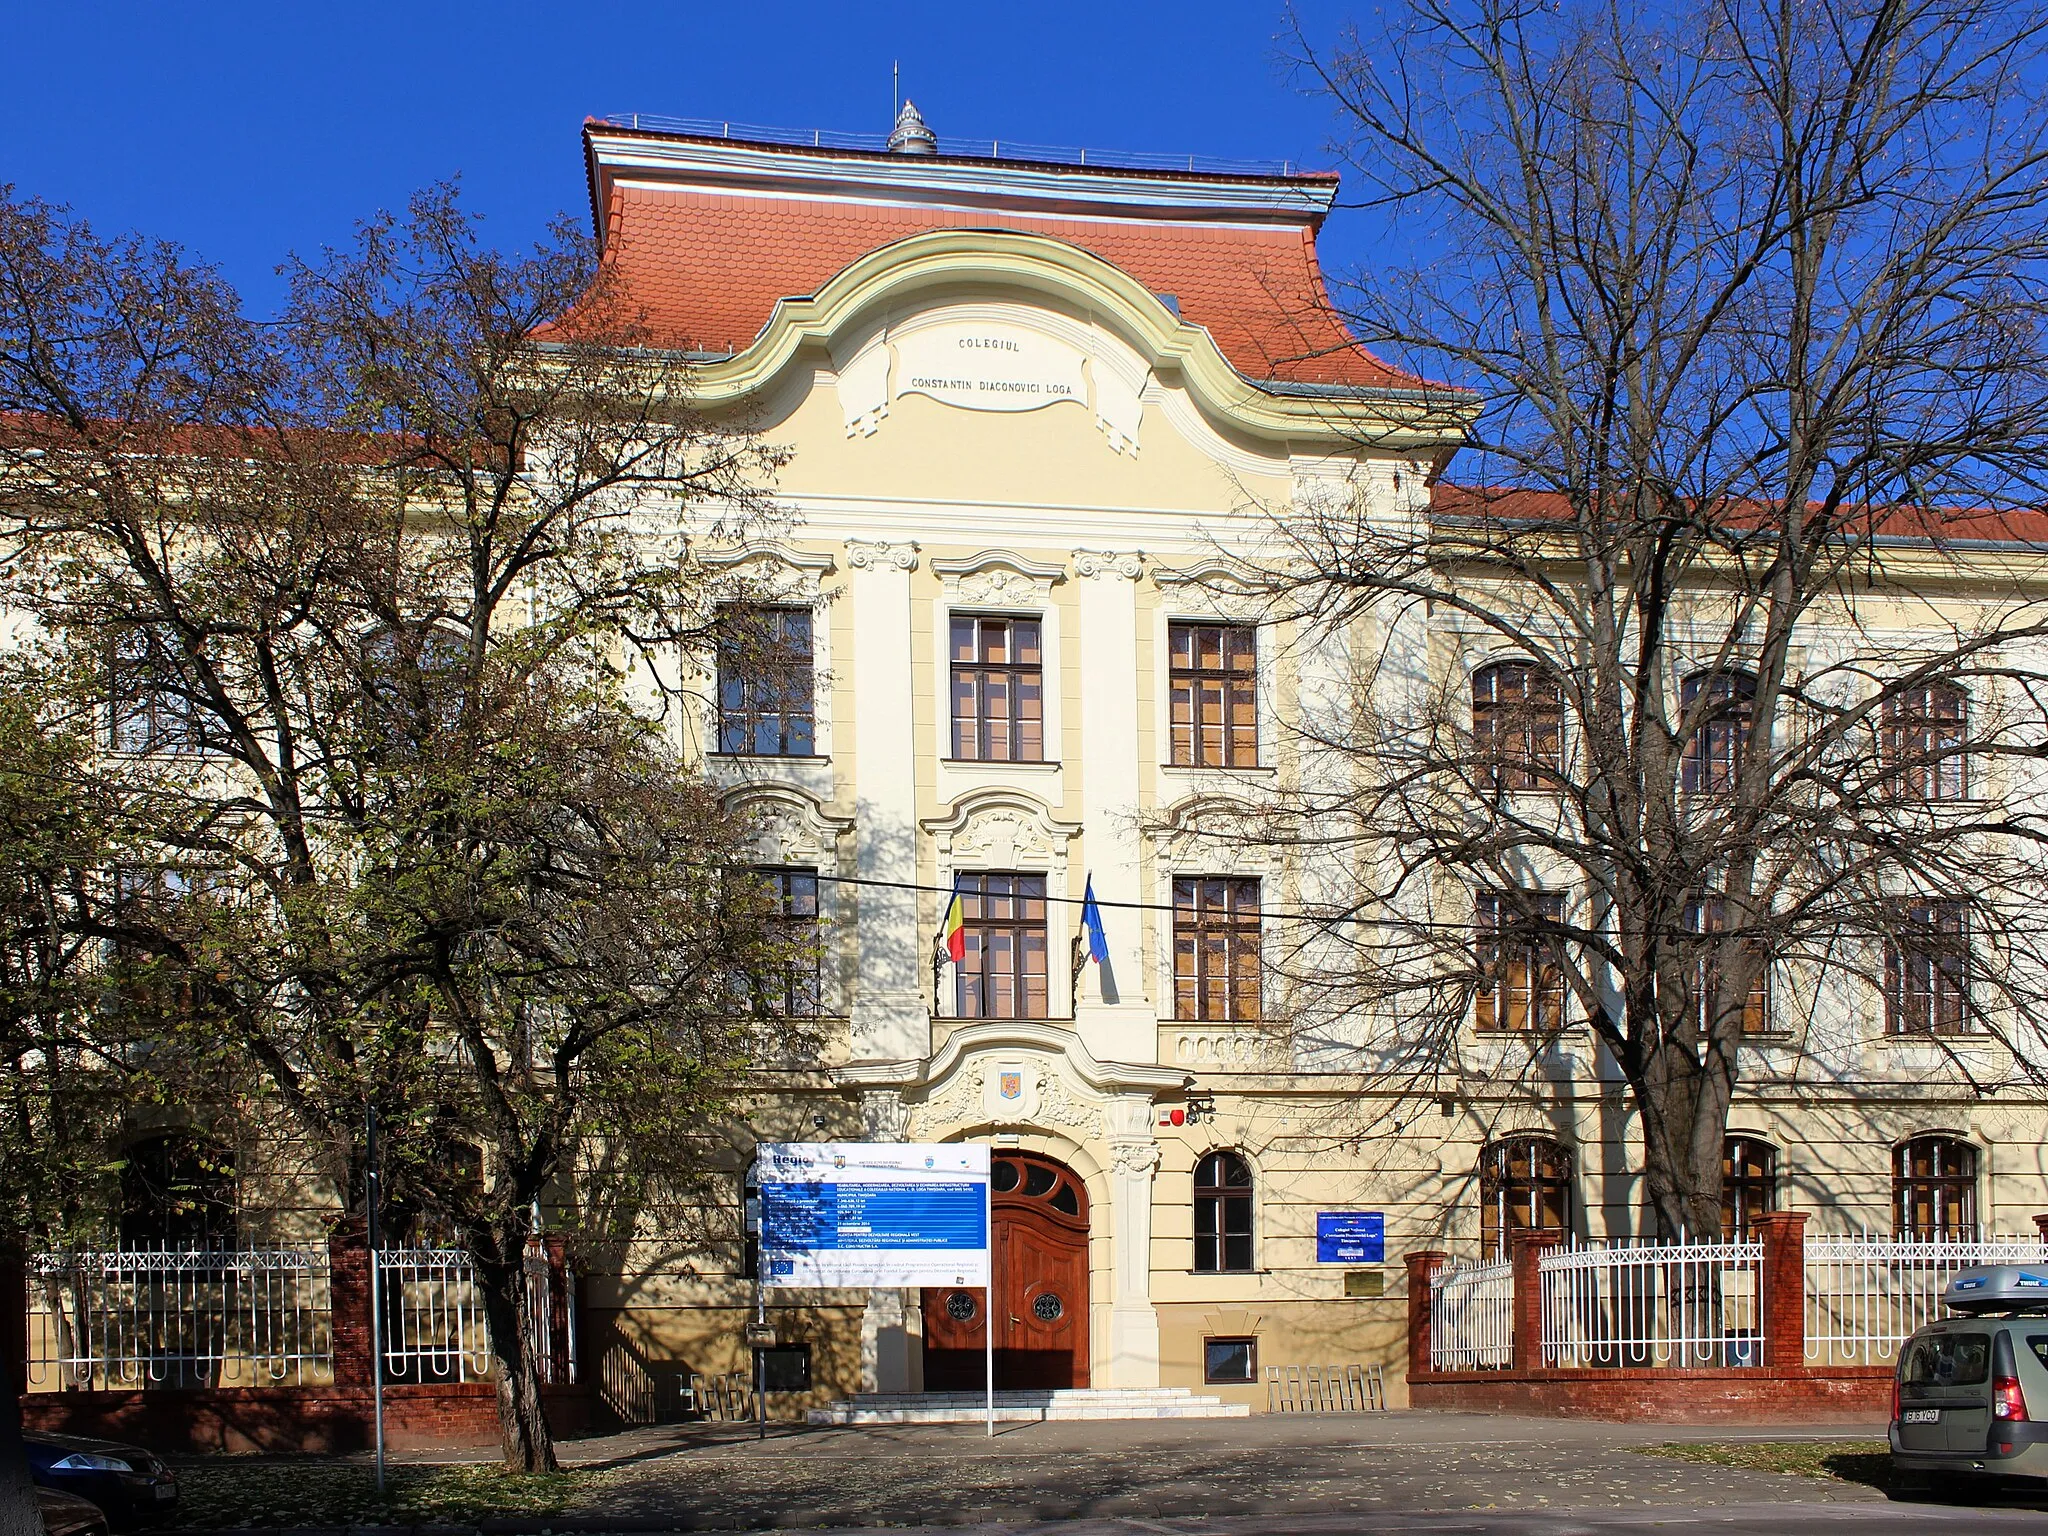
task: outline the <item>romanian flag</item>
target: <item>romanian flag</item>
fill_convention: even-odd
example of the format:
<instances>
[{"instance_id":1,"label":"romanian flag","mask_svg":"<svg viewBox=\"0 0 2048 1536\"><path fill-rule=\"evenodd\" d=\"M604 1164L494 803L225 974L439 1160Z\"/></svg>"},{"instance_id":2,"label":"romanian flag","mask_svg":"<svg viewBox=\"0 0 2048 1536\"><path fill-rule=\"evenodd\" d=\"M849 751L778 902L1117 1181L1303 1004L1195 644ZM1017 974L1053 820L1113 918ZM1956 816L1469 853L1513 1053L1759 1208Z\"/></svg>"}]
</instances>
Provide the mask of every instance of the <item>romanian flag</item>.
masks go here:
<instances>
[{"instance_id":1,"label":"romanian flag","mask_svg":"<svg viewBox=\"0 0 2048 1536\"><path fill-rule=\"evenodd\" d=\"M935 942L935 954L956 964L963 963L965 956L964 914L960 893L956 890L952 895Z\"/></svg>"}]
</instances>

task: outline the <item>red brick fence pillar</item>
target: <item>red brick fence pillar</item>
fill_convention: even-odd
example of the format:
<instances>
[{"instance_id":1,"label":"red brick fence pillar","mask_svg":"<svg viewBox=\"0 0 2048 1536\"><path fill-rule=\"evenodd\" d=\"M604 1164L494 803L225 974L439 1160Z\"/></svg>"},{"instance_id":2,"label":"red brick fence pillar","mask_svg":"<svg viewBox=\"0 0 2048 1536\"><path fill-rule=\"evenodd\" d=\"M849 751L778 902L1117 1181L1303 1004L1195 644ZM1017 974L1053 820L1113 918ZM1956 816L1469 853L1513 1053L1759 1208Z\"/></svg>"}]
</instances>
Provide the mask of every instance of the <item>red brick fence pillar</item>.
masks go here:
<instances>
[{"instance_id":1,"label":"red brick fence pillar","mask_svg":"<svg viewBox=\"0 0 2048 1536\"><path fill-rule=\"evenodd\" d=\"M1407 1290L1408 1375L1412 1378L1432 1370L1432 1330L1431 1279L1448 1259L1448 1253L1437 1250L1420 1250L1406 1254Z\"/></svg>"},{"instance_id":2,"label":"red brick fence pillar","mask_svg":"<svg viewBox=\"0 0 2048 1536\"><path fill-rule=\"evenodd\" d=\"M1805 1367L1805 1211L1779 1211L1756 1216L1755 1225L1763 1245L1760 1321L1763 1332L1763 1367L1776 1372L1796 1371Z\"/></svg>"},{"instance_id":3,"label":"red brick fence pillar","mask_svg":"<svg viewBox=\"0 0 2048 1536\"><path fill-rule=\"evenodd\" d=\"M1542 1293L1540 1263L1542 1255L1563 1242L1562 1234L1546 1231L1517 1231L1511 1235L1511 1252L1513 1295L1513 1369L1520 1371L1540 1371L1544 1366L1542 1350Z\"/></svg>"},{"instance_id":4,"label":"red brick fence pillar","mask_svg":"<svg viewBox=\"0 0 2048 1536\"><path fill-rule=\"evenodd\" d=\"M371 1352L369 1251L364 1217L344 1217L331 1228L328 1244L330 1269L331 1330L334 1384L338 1391L368 1393L373 1389Z\"/></svg>"}]
</instances>

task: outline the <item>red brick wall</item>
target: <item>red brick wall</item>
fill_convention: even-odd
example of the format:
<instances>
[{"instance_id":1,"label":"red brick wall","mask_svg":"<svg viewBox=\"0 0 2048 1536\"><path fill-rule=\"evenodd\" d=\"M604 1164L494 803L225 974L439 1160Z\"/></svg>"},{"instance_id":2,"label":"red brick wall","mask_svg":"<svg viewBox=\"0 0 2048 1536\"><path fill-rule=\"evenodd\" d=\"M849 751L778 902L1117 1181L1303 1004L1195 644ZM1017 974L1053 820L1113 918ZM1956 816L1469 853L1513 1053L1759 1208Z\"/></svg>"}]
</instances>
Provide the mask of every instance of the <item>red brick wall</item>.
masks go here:
<instances>
[{"instance_id":1,"label":"red brick wall","mask_svg":"<svg viewBox=\"0 0 2048 1536\"><path fill-rule=\"evenodd\" d=\"M1886 1367L1847 1367L1770 1373L1755 1368L1453 1372L1410 1375L1408 1385L1412 1407L1445 1411L1582 1417L1602 1420L1680 1423L1750 1422L1784 1424L1886 1419L1890 1414L1892 1371Z\"/></svg>"},{"instance_id":2,"label":"red brick wall","mask_svg":"<svg viewBox=\"0 0 2048 1536\"><path fill-rule=\"evenodd\" d=\"M160 1451L227 1452L345 1452L369 1448L375 1428L371 1393L314 1387L34 1393L21 1398L25 1429L124 1440ZM489 1446L499 1441L495 1389L488 1384L386 1386L385 1395L386 1444L395 1450ZM543 1388L552 1432L563 1439L590 1432L593 1423L589 1390L581 1387Z\"/></svg>"}]
</instances>

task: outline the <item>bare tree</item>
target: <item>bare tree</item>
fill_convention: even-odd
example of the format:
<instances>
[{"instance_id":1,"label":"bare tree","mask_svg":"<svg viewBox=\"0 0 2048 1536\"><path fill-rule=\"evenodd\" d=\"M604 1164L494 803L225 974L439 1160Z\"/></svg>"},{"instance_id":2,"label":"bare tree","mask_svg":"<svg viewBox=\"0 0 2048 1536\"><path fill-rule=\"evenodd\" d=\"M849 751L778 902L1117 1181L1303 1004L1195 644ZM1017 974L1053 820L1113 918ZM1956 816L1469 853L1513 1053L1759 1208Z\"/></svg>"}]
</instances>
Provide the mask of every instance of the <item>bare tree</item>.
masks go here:
<instances>
[{"instance_id":1,"label":"bare tree","mask_svg":"<svg viewBox=\"0 0 2048 1536\"><path fill-rule=\"evenodd\" d=\"M1340 679L1300 726L1301 787L1254 830L1355 875L1363 892L1292 949L1305 1028L1373 1027L1379 1067L1415 1092L1454 1092L1475 1063L1472 1024L1540 1041L1570 1008L1587 1022L1638 1113L1647 1201L1665 1231L1718 1232L1724 1135L1751 1033L1766 1019L1804 1032L1808 1070L1852 1047L1878 994L1889 1026L1958 1045L1957 1030L1988 1034L2008 1049L1954 1053L1974 1089L2040 1081L2043 687L2047 520L2029 508L2048 455L2041 13L1971 0L1720 0L1682 15L1613 3L1410 0L1379 30L1318 50L1297 30L1298 63L1337 106L1354 172L1415 259L1363 273L1348 302L1356 331L1447 386L1431 400L1471 444L1459 478L1424 496L1308 502L1273 520L1274 552L1246 572Z\"/></svg>"},{"instance_id":2,"label":"bare tree","mask_svg":"<svg viewBox=\"0 0 2048 1536\"><path fill-rule=\"evenodd\" d=\"M741 874L743 829L684 760L671 712L687 657L742 588L712 578L696 556L703 539L762 529L777 455L741 423L709 421L691 409L688 363L649 347L583 238L565 226L525 257L492 252L445 188L364 226L352 250L290 267L292 298L278 326L253 325L219 278L167 248L102 239L49 207L17 200L0 209L0 409L11 413L0 496L15 565L7 599L107 683L107 758L175 898L157 903L153 942L198 981L186 1025L224 1039L262 1075L265 1108L283 1114L361 1208L366 1107L383 1117L389 1195L471 1250L483 1290L508 1465L553 1467L524 1263L543 1199L586 1222L628 1190L690 1176L703 1120L743 1085L758 1037L745 980L791 958L765 892Z\"/></svg>"}]
</instances>

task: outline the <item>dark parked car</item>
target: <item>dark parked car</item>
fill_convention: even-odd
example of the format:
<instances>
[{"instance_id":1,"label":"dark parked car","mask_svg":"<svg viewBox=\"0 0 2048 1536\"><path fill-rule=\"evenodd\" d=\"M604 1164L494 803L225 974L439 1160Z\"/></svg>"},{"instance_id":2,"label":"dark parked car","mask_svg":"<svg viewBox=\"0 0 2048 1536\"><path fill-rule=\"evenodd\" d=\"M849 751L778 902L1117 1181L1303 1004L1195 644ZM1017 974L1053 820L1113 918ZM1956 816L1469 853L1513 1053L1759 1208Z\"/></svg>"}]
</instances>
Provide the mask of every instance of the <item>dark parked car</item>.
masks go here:
<instances>
[{"instance_id":1,"label":"dark parked car","mask_svg":"<svg viewBox=\"0 0 2048 1536\"><path fill-rule=\"evenodd\" d=\"M118 1531L157 1519L175 1509L180 1492L174 1475L156 1456L136 1446L94 1439L32 1433L23 1435L32 1475L37 1486L85 1498L105 1512L109 1526Z\"/></svg>"},{"instance_id":2,"label":"dark parked car","mask_svg":"<svg viewBox=\"0 0 2048 1536\"><path fill-rule=\"evenodd\" d=\"M37 1491L39 1505L47 1536L109 1536L108 1518L99 1507L86 1499L45 1487L39 1487Z\"/></svg>"}]
</instances>

